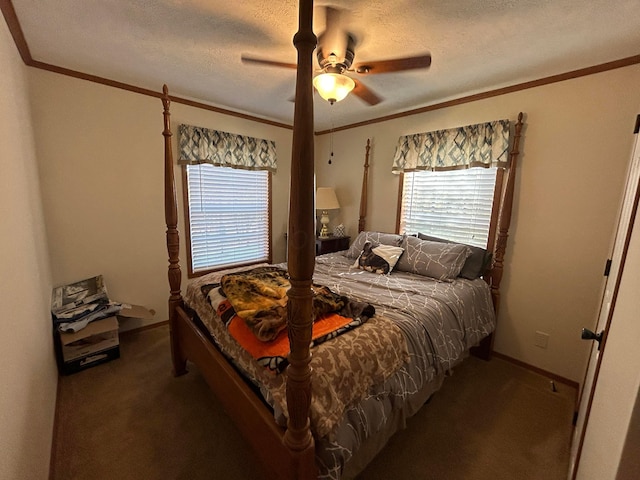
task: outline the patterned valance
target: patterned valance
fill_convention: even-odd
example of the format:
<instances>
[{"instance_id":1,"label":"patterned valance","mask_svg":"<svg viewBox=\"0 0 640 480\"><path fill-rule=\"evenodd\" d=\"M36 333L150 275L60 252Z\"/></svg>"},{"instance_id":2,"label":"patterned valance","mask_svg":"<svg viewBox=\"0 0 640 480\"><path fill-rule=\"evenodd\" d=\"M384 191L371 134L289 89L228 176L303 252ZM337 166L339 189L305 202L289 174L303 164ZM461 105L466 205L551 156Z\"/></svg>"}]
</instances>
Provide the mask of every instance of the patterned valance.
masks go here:
<instances>
[{"instance_id":1,"label":"patterned valance","mask_svg":"<svg viewBox=\"0 0 640 480\"><path fill-rule=\"evenodd\" d=\"M476 167L506 166L508 162L509 134L509 120L500 120L491 122L449 129L409 135L400 137L393 163L392 172L396 173L419 170L446 170Z\"/></svg>"},{"instance_id":2,"label":"patterned valance","mask_svg":"<svg viewBox=\"0 0 640 480\"><path fill-rule=\"evenodd\" d=\"M275 172L277 167L275 141L266 140L188 125L180 124L179 129L179 164L192 164L209 163L214 165L251 170L269 170Z\"/></svg>"}]
</instances>

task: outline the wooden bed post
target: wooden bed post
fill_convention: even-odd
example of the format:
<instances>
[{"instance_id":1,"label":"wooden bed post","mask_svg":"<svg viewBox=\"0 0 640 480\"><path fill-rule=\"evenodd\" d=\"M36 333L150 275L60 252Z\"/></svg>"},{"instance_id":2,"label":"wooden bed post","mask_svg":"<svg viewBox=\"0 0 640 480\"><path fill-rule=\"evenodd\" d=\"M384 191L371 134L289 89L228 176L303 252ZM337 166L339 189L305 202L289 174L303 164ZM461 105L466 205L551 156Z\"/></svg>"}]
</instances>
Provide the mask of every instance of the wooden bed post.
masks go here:
<instances>
[{"instance_id":1,"label":"wooden bed post","mask_svg":"<svg viewBox=\"0 0 640 480\"><path fill-rule=\"evenodd\" d=\"M490 278L490 283L492 298L496 315L498 316L500 296L500 284L502 279L504 267L504 259L509 228L511 221L517 167L517 163L519 152L519 145L523 123L523 112L518 114L518 120L515 126L514 138L509 157L509 167L507 173L507 178L506 189L500 209L497 238L494 250L494 258Z\"/></svg>"},{"instance_id":2,"label":"wooden bed post","mask_svg":"<svg viewBox=\"0 0 640 480\"><path fill-rule=\"evenodd\" d=\"M365 159L362 185L361 194L360 207L359 218L358 231L359 233L365 230L365 223L367 208L368 191L367 193L368 184L369 154L370 152L370 139L367 139Z\"/></svg>"},{"instance_id":3,"label":"wooden bed post","mask_svg":"<svg viewBox=\"0 0 640 480\"><path fill-rule=\"evenodd\" d=\"M297 50L297 73L292 151L288 255L288 267L291 285L288 295L288 333L290 345L289 364L287 371L286 394L289 417L287 428L283 439L285 446L294 453L293 459L296 478L305 479L316 478L314 439L311 434L309 417L311 397L310 347L313 323L311 282L315 265L314 188L314 153L312 69L312 56L317 40L312 30L313 0L300 0L299 5L299 29L292 40Z\"/></svg>"},{"instance_id":4,"label":"wooden bed post","mask_svg":"<svg viewBox=\"0 0 640 480\"><path fill-rule=\"evenodd\" d=\"M502 198L497 219L492 217L491 222L497 221L497 228L491 229L487 244L489 248L493 245L493 253L492 266L489 274L485 275L485 280L489 283L491 292L492 302L496 316L498 316L500 299L500 286L503 274L507 239L511 221L517 166L517 161L519 153L519 145L523 123L523 112L518 114L518 120L515 126L514 137L509 155L506 188L503 196L502 193L505 171L502 167L498 169L492 210L495 214L498 200ZM481 341L479 345L471 350L474 355L485 360L490 360L493 348L494 332ZM497 239L495 231L497 230Z\"/></svg>"},{"instance_id":5,"label":"wooden bed post","mask_svg":"<svg viewBox=\"0 0 640 480\"><path fill-rule=\"evenodd\" d=\"M170 99L167 85L163 85L162 101L163 105L164 128L163 132L165 147L165 219L167 228L166 233L166 242L169 259L168 276L170 288L170 295L168 303L169 322L172 333L176 328L177 314L176 310L178 306L182 307L181 284L182 275L179 263L179 234L177 228L177 221L178 217L171 142L172 133L170 127ZM176 376L186 373L186 359L180 349L176 335L171 335L171 341L173 372Z\"/></svg>"}]
</instances>

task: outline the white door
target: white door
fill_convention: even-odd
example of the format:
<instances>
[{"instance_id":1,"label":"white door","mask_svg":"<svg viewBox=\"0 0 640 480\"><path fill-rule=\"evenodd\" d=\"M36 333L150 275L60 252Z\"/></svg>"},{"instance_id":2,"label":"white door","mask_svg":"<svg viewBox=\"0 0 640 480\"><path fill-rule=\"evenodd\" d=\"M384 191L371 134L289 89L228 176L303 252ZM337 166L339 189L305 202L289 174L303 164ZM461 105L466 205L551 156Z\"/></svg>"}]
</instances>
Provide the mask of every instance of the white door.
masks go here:
<instances>
[{"instance_id":1,"label":"white door","mask_svg":"<svg viewBox=\"0 0 640 480\"><path fill-rule=\"evenodd\" d=\"M590 357L581 392L576 426L572 440L569 479L575 480L577 472L595 389L602 359L606 348L606 335L608 331L615 306L618 289L631 235L631 231L637 211L640 197L640 137L637 130L640 123L640 115L637 116L636 139L628 172L623 201L610 260L609 272L600 308L595 334L601 334L601 341L593 341Z\"/></svg>"}]
</instances>

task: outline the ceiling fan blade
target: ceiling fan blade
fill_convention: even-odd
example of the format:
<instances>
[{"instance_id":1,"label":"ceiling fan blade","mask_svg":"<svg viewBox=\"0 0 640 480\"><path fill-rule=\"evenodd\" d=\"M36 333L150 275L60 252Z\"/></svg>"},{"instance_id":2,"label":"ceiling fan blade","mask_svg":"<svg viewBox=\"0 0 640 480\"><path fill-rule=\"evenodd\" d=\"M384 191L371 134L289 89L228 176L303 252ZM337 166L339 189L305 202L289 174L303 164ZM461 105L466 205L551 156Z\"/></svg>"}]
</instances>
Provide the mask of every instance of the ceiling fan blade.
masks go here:
<instances>
[{"instance_id":1,"label":"ceiling fan blade","mask_svg":"<svg viewBox=\"0 0 640 480\"><path fill-rule=\"evenodd\" d=\"M277 67L295 69L298 67L295 63L290 63L274 61L246 56L242 55L240 60L244 63L251 63Z\"/></svg>"},{"instance_id":2,"label":"ceiling fan blade","mask_svg":"<svg viewBox=\"0 0 640 480\"><path fill-rule=\"evenodd\" d=\"M396 72L414 69L428 68L431 63L431 55L429 54L419 56L402 58L378 61L364 62L356 64L353 69L356 73L363 74L374 74Z\"/></svg>"},{"instance_id":3,"label":"ceiling fan blade","mask_svg":"<svg viewBox=\"0 0 640 480\"><path fill-rule=\"evenodd\" d=\"M381 102L382 98L377 95L377 94L367 87L361 82L355 79L355 87L352 92L355 95L367 103L372 106L377 104Z\"/></svg>"}]
</instances>

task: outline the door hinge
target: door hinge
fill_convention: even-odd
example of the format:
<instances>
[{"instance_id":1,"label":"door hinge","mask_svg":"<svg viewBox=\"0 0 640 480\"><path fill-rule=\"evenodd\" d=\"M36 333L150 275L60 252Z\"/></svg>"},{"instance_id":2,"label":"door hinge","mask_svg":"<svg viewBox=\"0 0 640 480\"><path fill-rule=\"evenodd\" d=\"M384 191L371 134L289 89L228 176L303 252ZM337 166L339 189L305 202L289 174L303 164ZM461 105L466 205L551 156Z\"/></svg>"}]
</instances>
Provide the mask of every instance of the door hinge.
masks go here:
<instances>
[{"instance_id":1,"label":"door hinge","mask_svg":"<svg viewBox=\"0 0 640 480\"><path fill-rule=\"evenodd\" d=\"M640 132L640 114L638 114L636 118L636 121L634 131L634 132L632 133L637 134Z\"/></svg>"},{"instance_id":2,"label":"door hinge","mask_svg":"<svg viewBox=\"0 0 640 480\"><path fill-rule=\"evenodd\" d=\"M610 273L612 262L612 260L611 259L607 259L605 266L604 272L604 276L606 276L608 277Z\"/></svg>"}]
</instances>

